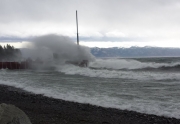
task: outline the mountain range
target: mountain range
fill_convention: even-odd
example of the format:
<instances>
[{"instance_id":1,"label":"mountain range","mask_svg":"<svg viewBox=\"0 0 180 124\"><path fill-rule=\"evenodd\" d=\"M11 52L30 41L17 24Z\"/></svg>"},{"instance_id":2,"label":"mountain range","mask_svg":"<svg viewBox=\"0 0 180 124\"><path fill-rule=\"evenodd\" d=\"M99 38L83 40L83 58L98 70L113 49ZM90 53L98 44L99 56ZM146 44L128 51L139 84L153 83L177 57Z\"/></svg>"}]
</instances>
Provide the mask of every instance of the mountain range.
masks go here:
<instances>
[{"instance_id":1,"label":"mountain range","mask_svg":"<svg viewBox=\"0 0 180 124\"><path fill-rule=\"evenodd\" d=\"M134 47L126 48L113 47L111 48L99 48L97 47L91 48L91 52L94 56L99 57L161 57L159 56L164 57L180 57L180 48L170 48L154 47L150 47L146 46L144 47L140 47L132 46Z\"/></svg>"}]
</instances>

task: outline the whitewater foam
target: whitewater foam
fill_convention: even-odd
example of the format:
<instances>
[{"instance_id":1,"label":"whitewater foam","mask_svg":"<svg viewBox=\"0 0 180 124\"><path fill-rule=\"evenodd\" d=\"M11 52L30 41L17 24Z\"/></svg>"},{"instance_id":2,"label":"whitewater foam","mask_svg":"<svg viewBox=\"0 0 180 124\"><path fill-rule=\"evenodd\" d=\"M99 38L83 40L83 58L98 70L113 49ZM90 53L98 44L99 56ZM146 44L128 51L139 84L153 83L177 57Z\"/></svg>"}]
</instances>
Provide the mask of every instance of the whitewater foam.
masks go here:
<instances>
[{"instance_id":1,"label":"whitewater foam","mask_svg":"<svg viewBox=\"0 0 180 124\"><path fill-rule=\"evenodd\" d=\"M142 113L154 114L157 115L171 117L180 118L180 112L179 108L175 108L163 107L160 105L164 103L158 103L155 101L150 101L142 100L144 101L138 100L140 101L135 100L131 101L123 99L119 99L103 95L99 95L99 94L92 96L78 92L73 91L65 92L59 92L59 91L52 88L42 87L40 87L38 88L27 85L23 85L22 83L5 81L0 80L0 84L11 86L18 88L20 88L26 91L31 92L37 94L41 94L48 97L52 97L58 99L62 99L68 101L72 101L82 103L86 103L99 106L111 108L115 108L125 110L131 110L136 111ZM175 106L179 106L179 103L178 105Z\"/></svg>"},{"instance_id":2,"label":"whitewater foam","mask_svg":"<svg viewBox=\"0 0 180 124\"><path fill-rule=\"evenodd\" d=\"M172 66L180 63L164 63L146 62L142 62L135 60L128 59L112 60L108 60L98 59L94 62L89 63L90 68L84 68L69 64L59 65L56 66L56 71L52 70L48 71L42 71L38 72L34 71L18 71L0 70L0 84L7 85L23 89L27 91L32 92L36 94L42 94L46 96L69 101L73 101L81 103L87 103L100 106L131 110L139 112L144 113L167 116L170 117L180 118L180 107L179 97L180 73L174 72L138 71L134 71L136 65L129 66L129 64L137 64L139 68L146 68L147 66L156 67L158 68L165 65L168 66ZM121 70L122 68L126 68L130 70Z\"/></svg>"},{"instance_id":3,"label":"whitewater foam","mask_svg":"<svg viewBox=\"0 0 180 124\"><path fill-rule=\"evenodd\" d=\"M170 65L166 63L162 63L148 62L141 62L136 60L130 59L96 59L96 61L90 63L89 66L90 67L95 68L99 69L97 68L112 69L116 70L121 69L130 69L128 70L135 69L139 69L151 67L156 68L163 66L167 66Z\"/></svg>"},{"instance_id":4,"label":"whitewater foam","mask_svg":"<svg viewBox=\"0 0 180 124\"><path fill-rule=\"evenodd\" d=\"M57 70L57 71L70 75L80 75L90 77L107 78L111 78L128 79L145 80L169 80L167 79L176 80L180 80L180 73L173 73L175 72L169 73L154 72L146 71L140 71L136 72L132 71L116 70L100 69L82 68L77 66L71 65L65 64L67 65L56 66Z\"/></svg>"}]
</instances>

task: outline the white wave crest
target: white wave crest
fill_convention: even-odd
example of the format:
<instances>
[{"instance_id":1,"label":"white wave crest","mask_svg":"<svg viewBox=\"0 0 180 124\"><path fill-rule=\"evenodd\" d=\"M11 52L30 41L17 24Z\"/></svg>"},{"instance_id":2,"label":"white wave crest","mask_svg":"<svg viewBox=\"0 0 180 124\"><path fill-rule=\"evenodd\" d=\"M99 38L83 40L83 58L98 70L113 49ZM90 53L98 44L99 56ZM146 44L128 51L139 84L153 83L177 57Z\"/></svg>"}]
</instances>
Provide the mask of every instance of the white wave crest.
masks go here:
<instances>
[{"instance_id":1,"label":"white wave crest","mask_svg":"<svg viewBox=\"0 0 180 124\"><path fill-rule=\"evenodd\" d=\"M147 62L141 62L136 60L130 59L96 59L96 61L90 63L89 66L89 67L96 68L114 69L116 70L117 69L138 69L145 68L149 67L156 68L163 66L168 66L168 64L167 63L163 63Z\"/></svg>"}]
</instances>

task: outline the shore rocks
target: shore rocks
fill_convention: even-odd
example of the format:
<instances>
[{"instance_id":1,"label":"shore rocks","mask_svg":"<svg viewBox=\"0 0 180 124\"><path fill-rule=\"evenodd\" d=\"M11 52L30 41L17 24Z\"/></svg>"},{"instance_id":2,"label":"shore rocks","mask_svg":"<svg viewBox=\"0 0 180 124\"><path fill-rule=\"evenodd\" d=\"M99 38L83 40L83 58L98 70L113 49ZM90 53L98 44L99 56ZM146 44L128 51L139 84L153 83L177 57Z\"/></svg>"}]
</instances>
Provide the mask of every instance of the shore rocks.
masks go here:
<instances>
[{"instance_id":1,"label":"shore rocks","mask_svg":"<svg viewBox=\"0 0 180 124\"><path fill-rule=\"evenodd\" d=\"M0 124L30 124L30 121L27 121L30 119L32 124L180 124L180 119L160 116L141 113L140 113L133 111L123 110L111 108L105 108L88 104L84 104L66 101L52 98L41 95L35 94L30 93L17 88L12 87L3 85L0 85L0 103L1 103L11 104L16 105L12 107L19 106L21 112L15 112L16 114L12 114L12 117L5 123L1 121L3 111L7 110L9 109L3 109L7 107L7 105L2 105L0 104ZM25 120L26 117L21 118L24 114L23 115L19 117L20 114L17 114L22 112L21 109L22 110L28 115L29 119ZM1 111L1 106L4 106L2 110Z\"/></svg>"},{"instance_id":2,"label":"shore rocks","mask_svg":"<svg viewBox=\"0 0 180 124\"><path fill-rule=\"evenodd\" d=\"M21 110L13 105L10 105L3 103L1 104L0 105L0 124L31 124L30 120L29 119L25 113Z\"/></svg>"}]
</instances>

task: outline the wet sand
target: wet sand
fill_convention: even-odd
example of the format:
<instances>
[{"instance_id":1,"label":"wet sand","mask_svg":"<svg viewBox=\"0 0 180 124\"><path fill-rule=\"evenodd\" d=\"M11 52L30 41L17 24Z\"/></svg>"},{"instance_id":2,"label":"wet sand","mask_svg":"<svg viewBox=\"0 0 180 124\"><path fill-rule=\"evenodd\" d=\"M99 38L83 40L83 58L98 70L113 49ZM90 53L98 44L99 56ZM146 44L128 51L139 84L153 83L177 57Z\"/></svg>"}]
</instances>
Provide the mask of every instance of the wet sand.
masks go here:
<instances>
[{"instance_id":1,"label":"wet sand","mask_svg":"<svg viewBox=\"0 0 180 124\"><path fill-rule=\"evenodd\" d=\"M12 104L16 106L25 112L31 120L32 124L180 124L180 119L171 118L163 117L152 115L144 114L131 111L121 110L110 108L105 108L91 105L87 104L83 104L61 100L56 99L43 96L44 95L37 95L32 93L26 92L17 88L1 85L0 86L0 103L3 103Z\"/></svg>"}]
</instances>

